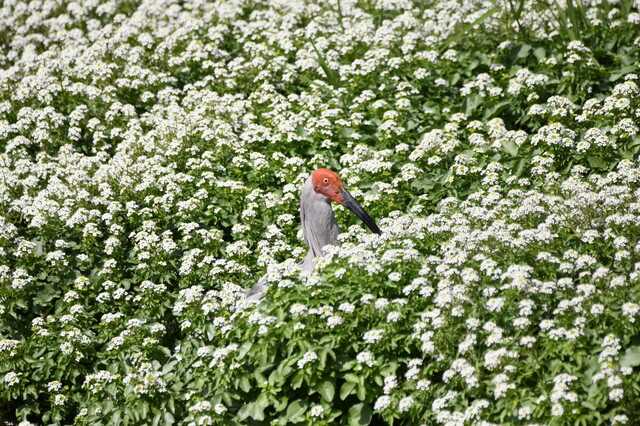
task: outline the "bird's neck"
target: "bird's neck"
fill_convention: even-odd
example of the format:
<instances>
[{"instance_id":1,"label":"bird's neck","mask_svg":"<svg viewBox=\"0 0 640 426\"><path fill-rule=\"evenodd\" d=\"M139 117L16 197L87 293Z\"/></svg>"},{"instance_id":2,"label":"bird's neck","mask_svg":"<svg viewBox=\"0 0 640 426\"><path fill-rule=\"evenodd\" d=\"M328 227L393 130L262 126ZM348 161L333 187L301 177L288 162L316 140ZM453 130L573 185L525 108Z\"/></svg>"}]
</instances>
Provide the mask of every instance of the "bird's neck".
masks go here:
<instances>
[{"instance_id":1,"label":"bird's neck","mask_svg":"<svg viewBox=\"0 0 640 426\"><path fill-rule=\"evenodd\" d=\"M322 214L322 218L317 218L314 220L306 220L303 226L304 234L310 249L316 257L320 255L322 247L329 245L337 245L337 240L340 230L337 224L330 203L325 203L322 210L319 209L315 211Z\"/></svg>"},{"instance_id":2,"label":"bird's neck","mask_svg":"<svg viewBox=\"0 0 640 426\"><path fill-rule=\"evenodd\" d=\"M307 243L309 247L309 254L306 256L311 260L316 257L321 255L321 248L327 245L337 245L337 238L340 233L330 202L327 198L322 195L315 193L309 181L303 188L303 192L301 198L301 215L303 232Z\"/></svg>"}]
</instances>

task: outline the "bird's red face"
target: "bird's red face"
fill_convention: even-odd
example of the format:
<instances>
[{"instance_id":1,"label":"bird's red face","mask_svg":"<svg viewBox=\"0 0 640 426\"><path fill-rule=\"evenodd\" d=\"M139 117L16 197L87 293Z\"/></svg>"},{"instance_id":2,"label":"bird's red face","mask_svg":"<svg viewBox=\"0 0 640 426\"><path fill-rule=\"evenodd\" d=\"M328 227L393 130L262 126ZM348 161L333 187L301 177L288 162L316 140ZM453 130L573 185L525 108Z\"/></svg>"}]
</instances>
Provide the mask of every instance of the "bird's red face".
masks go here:
<instances>
[{"instance_id":1,"label":"bird's red face","mask_svg":"<svg viewBox=\"0 0 640 426\"><path fill-rule=\"evenodd\" d=\"M341 204L353 213L359 218L376 234L380 234L380 230L374 221L347 190L345 189L342 181L338 174L330 170L321 168L314 171L311 178L315 193L323 195L330 200Z\"/></svg>"},{"instance_id":2,"label":"bird's red face","mask_svg":"<svg viewBox=\"0 0 640 426\"><path fill-rule=\"evenodd\" d=\"M344 186L339 175L330 170L321 168L314 171L312 175L312 181L315 192L322 195L335 202L343 204L343 198L342 200L341 190L344 190Z\"/></svg>"}]
</instances>

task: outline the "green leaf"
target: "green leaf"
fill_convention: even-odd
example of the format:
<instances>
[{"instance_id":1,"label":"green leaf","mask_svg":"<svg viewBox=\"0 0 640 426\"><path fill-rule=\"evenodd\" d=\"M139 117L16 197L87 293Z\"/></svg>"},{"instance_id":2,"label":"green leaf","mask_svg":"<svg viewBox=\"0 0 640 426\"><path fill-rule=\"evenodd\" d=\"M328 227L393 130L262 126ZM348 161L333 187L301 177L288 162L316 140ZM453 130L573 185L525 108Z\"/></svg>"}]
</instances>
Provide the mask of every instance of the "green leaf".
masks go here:
<instances>
[{"instance_id":1,"label":"green leaf","mask_svg":"<svg viewBox=\"0 0 640 426\"><path fill-rule=\"evenodd\" d=\"M281 384L283 380L283 378L280 373L279 369L275 369L277 370L273 370L269 376L268 381L270 386L274 386L277 384Z\"/></svg>"},{"instance_id":2,"label":"green leaf","mask_svg":"<svg viewBox=\"0 0 640 426\"><path fill-rule=\"evenodd\" d=\"M411 186L417 189L427 191L433 188L436 183L433 179L429 178L424 178L420 179L416 179L412 181Z\"/></svg>"},{"instance_id":3,"label":"green leaf","mask_svg":"<svg viewBox=\"0 0 640 426\"><path fill-rule=\"evenodd\" d=\"M596 156L590 156L586 158L592 168L602 169L606 169L609 164L606 160L600 157Z\"/></svg>"},{"instance_id":4,"label":"green leaf","mask_svg":"<svg viewBox=\"0 0 640 426\"><path fill-rule=\"evenodd\" d=\"M298 125L295 131L298 136L301 136L305 137L309 135L308 131L302 125Z\"/></svg>"},{"instance_id":5,"label":"green leaf","mask_svg":"<svg viewBox=\"0 0 640 426\"><path fill-rule=\"evenodd\" d=\"M626 350L624 355L620 361L620 367L635 367L640 365L640 345L638 346L634 346L630 347Z\"/></svg>"},{"instance_id":6,"label":"green leaf","mask_svg":"<svg viewBox=\"0 0 640 426\"><path fill-rule=\"evenodd\" d=\"M280 401L276 401L274 404L274 407L277 412L279 412L285 409L287 406L289 398L286 396L284 396Z\"/></svg>"},{"instance_id":7,"label":"green leaf","mask_svg":"<svg viewBox=\"0 0 640 426\"><path fill-rule=\"evenodd\" d=\"M164 413L164 424L167 425L171 425L175 424L175 420L173 415L170 412L166 411Z\"/></svg>"},{"instance_id":8,"label":"green leaf","mask_svg":"<svg viewBox=\"0 0 640 426\"><path fill-rule=\"evenodd\" d=\"M152 426L158 426L163 417L163 413L162 412L158 412L154 417L153 421L152 422Z\"/></svg>"},{"instance_id":9,"label":"green leaf","mask_svg":"<svg viewBox=\"0 0 640 426\"><path fill-rule=\"evenodd\" d=\"M332 401L334 397L335 391L334 383L328 380L321 383L319 388L318 390L323 399L327 401L327 402L331 402Z\"/></svg>"},{"instance_id":10,"label":"green leaf","mask_svg":"<svg viewBox=\"0 0 640 426\"><path fill-rule=\"evenodd\" d=\"M355 374L351 373L347 373L344 377L347 382L358 384L360 383L360 377Z\"/></svg>"},{"instance_id":11,"label":"green leaf","mask_svg":"<svg viewBox=\"0 0 640 426\"><path fill-rule=\"evenodd\" d=\"M256 381L260 387L263 387L264 385L267 381L267 379L260 371L256 370L254 372L254 376L256 380Z\"/></svg>"},{"instance_id":12,"label":"green leaf","mask_svg":"<svg viewBox=\"0 0 640 426\"><path fill-rule=\"evenodd\" d=\"M363 383L358 385L356 395L360 401L364 401L366 398L366 387Z\"/></svg>"},{"instance_id":13,"label":"green leaf","mask_svg":"<svg viewBox=\"0 0 640 426\"><path fill-rule=\"evenodd\" d=\"M469 95L466 99L466 103L465 114L467 115L471 115L484 100L485 99L478 94L471 94L473 95Z\"/></svg>"},{"instance_id":14,"label":"green leaf","mask_svg":"<svg viewBox=\"0 0 640 426\"><path fill-rule=\"evenodd\" d=\"M35 240L31 242L36 244L35 253L35 255L39 257L43 255L43 242L39 240Z\"/></svg>"},{"instance_id":15,"label":"green leaf","mask_svg":"<svg viewBox=\"0 0 640 426\"><path fill-rule=\"evenodd\" d=\"M503 150L512 156L516 156L519 150L519 146L513 141L509 140L503 140L501 143Z\"/></svg>"},{"instance_id":16,"label":"green leaf","mask_svg":"<svg viewBox=\"0 0 640 426\"><path fill-rule=\"evenodd\" d=\"M372 414L372 409L367 405L361 403L356 405L355 405L349 410L348 419L348 425L367 425L371 422Z\"/></svg>"},{"instance_id":17,"label":"green leaf","mask_svg":"<svg viewBox=\"0 0 640 426\"><path fill-rule=\"evenodd\" d=\"M497 6L488 10L482 15L473 22L464 24L460 30L454 31L452 35L444 41L440 48L440 52L443 52L447 50L451 44L455 42L459 39L467 35L468 32L473 29L473 27L480 24L494 14L502 10L503 9Z\"/></svg>"},{"instance_id":18,"label":"green leaf","mask_svg":"<svg viewBox=\"0 0 640 426\"><path fill-rule=\"evenodd\" d=\"M334 71L330 68L328 64L311 39L309 41L315 52L317 56L318 63L323 70L326 76L328 81L331 85L335 87L339 87L339 81Z\"/></svg>"},{"instance_id":19,"label":"green leaf","mask_svg":"<svg viewBox=\"0 0 640 426\"><path fill-rule=\"evenodd\" d=\"M250 411L252 408L252 404L246 404L242 406L238 412L237 416L240 421L244 420L249 417L250 413Z\"/></svg>"},{"instance_id":20,"label":"green leaf","mask_svg":"<svg viewBox=\"0 0 640 426\"><path fill-rule=\"evenodd\" d=\"M291 403L287 409L287 416L290 422L294 422L301 419L306 410L308 403L303 400L296 400Z\"/></svg>"},{"instance_id":21,"label":"green leaf","mask_svg":"<svg viewBox=\"0 0 640 426\"><path fill-rule=\"evenodd\" d=\"M517 50L516 58L525 58L529 53L531 49L531 46L527 44L522 44Z\"/></svg>"},{"instance_id":22,"label":"green leaf","mask_svg":"<svg viewBox=\"0 0 640 426\"><path fill-rule=\"evenodd\" d=\"M486 120L490 120L488 119L493 118L496 116L504 109L511 105L511 101L504 101L496 104L492 106L485 108L485 111L483 115L483 119Z\"/></svg>"},{"instance_id":23,"label":"green leaf","mask_svg":"<svg viewBox=\"0 0 640 426\"><path fill-rule=\"evenodd\" d=\"M346 382L341 386L340 393L340 398L341 400L345 400L348 396L352 394L356 386L356 383L350 382Z\"/></svg>"},{"instance_id":24,"label":"green leaf","mask_svg":"<svg viewBox=\"0 0 640 426\"><path fill-rule=\"evenodd\" d=\"M328 351L325 349L318 351L318 363L323 370L326 364L326 360Z\"/></svg>"},{"instance_id":25,"label":"green leaf","mask_svg":"<svg viewBox=\"0 0 640 426\"><path fill-rule=\"evenodd\" d=\"M527 157L522 158L516 162L514 169L514 175L519 176L521 176L524 170L527 163Z\"/></svg>"},{"instance_id":26,"label":"green leaf","mask_svg":"<svg viewBox=\"0 0 640 426\"><path fill-rule=\"evenodd\" d=\"M253 403L248 405L250 406L249 410L249 416L255 420L260 421L264 420L264 408L263 408L257 403Z\"/></svg>"},{"instance_id":27,"label":"green leaf","mask_svg":"<svg viewBox=\"0 0 640 426\"><path fill-rule=\"evenodd\" d=\"M247 392L247 393L251 390L251 386L249 380L246 376L242 376L239 380L238 385L239 388L245 392Z\"/></svg>"},{"instance_id":28,"label":"green leaf","mask_svg":"<svg viewBox=\"0 0 640 426\"><path fill-rule=\"evenodd\" d=\"M262 409L266 408L269 404L269 398L267 394L263 393L262 393L255 402L256 406L260 407Z\"/></svg>"},{"instance_id":29,"label":"green leaf","mask_svg":"<svg viewBox=\"0 0 640 426\"><path fill-rule=\"evenodd\" d=\"M144 403L139 404L138 409L139 410L137 410L140 415L141 420L142 419L144 419L147 417L148 411L148 404Z\"/></svg>"},{"instance_id":30,"label":"green leaf","mask_svg":"<svg viewBox=\"0 0 640 426\"><path fill-rule=\"evenodd\" d=\"M293 377L291 384L292 389L298 389L301 385L303 381L304 377L303 373L304 372L300 371Z\"/></svg>"},{"instance_id":31,"label":"green leaf","mask_svg":"<svg viewBox=\"0 0 640 426\"><path fill-rule=\"evenodd\" d=\"M535 49L534 49L533 53L537 60L541 61L546 58L546 52L544 48L543 47L539 47Z\"/></svg>"},{"instance_id":32,"label":"green leaf","mask_svg":"<svg viewBox=\"0 0 640 426\"><path fill-rule=\"evenodd\" d=\"M624 76L632 72L637 69L636 65L628 65L612 73L609 77L609 81L615 81Z\"/></svg>"},{"instance_id":33,"label":"green leaf","mask_svg":"<svg viewBox=\"0 0 640 426\"><path fill-rule=\"evenodd\" d=\"M290 365L282 363L277 369L280 375L285 378L288 377L293 370Z\"/></svg>"}]
</instances>

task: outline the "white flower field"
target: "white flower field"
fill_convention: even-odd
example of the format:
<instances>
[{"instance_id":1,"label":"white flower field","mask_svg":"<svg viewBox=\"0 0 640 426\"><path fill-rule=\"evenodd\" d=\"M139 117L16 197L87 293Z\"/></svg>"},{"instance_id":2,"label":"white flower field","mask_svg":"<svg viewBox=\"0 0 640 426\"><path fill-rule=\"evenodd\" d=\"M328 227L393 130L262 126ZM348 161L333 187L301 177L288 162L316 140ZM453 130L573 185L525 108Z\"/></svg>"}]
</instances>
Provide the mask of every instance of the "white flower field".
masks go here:
<instances>
[{"instance_id":1,"label":"white flower field","mask_svg":"<svg viewBox=\"0 0 640 426\"><path fill-rule=\"evenodd\" d=\"M235 424L556 425L640 425L640 0L214 0L5 0L0 3L0 423L19 425L231 425ZM333 169L382 229L374 235L347 210L334 203L342 245L327 247L310 274L296 267L306 253L298 212L301 186L316 167ZM265 275L269 288L259 304L245 302L245 292Z\"/></svg>"}]
</instances>

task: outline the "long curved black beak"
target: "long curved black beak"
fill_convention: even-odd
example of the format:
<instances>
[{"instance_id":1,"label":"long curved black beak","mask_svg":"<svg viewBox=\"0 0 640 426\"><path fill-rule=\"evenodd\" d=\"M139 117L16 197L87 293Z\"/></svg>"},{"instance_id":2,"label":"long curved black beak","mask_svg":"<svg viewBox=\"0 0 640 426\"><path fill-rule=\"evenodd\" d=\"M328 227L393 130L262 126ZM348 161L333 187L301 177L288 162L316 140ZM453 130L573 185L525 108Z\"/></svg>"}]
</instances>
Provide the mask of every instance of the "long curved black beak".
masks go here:
<instances>
[{"instance_id":1,"label":"long curved black beak","mask_svg":"<svg viewBox=\"0 0 640 426\"><path fill-rule=\"evenodd\" d=\"M340 194L342 198L342 204L364 222L369 228L373 232L377 234L381 234L380 230L374 221L363 208L354 198L350 193L343 188L340 189Z\"/></svg>"}]
</instances>

